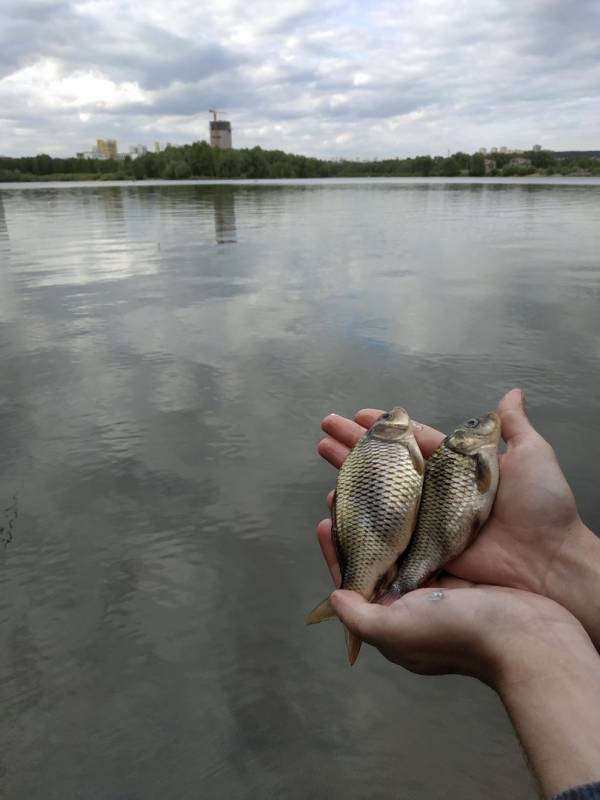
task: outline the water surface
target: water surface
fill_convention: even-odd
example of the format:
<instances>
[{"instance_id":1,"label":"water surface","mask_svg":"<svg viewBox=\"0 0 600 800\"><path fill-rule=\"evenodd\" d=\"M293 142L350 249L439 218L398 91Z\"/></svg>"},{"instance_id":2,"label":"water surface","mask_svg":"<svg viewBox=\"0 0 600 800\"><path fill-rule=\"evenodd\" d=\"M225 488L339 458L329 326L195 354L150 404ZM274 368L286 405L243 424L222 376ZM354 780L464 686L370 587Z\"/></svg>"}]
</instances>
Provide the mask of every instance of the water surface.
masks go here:
<instances>
[{"instance_id":1,"label":"water surface","mask_svg":"<svg viewBox=\"0 0 600 800\"><path fill-rule=\"evenodd\" d=\"M359 407L405 404L415 416L443 428L494 407L502 393L516 384L526 390L533 422L553 442L588 524L600 529L595 470L600 456L599 411L600 183L592 181L390 181L386 180L226 185L30 186L0 189L0 535L6 543L0 554L0 793L11 798L307 798L530 798L534 790L501 705L490 691L468 679L412 677L366 647L355 669L346 667L342 633L336 624L306 629L305 614L329 589L313 535L335 473L315 457L319 419L331 410L350 415Z\"/></svg>"}]
</instances>

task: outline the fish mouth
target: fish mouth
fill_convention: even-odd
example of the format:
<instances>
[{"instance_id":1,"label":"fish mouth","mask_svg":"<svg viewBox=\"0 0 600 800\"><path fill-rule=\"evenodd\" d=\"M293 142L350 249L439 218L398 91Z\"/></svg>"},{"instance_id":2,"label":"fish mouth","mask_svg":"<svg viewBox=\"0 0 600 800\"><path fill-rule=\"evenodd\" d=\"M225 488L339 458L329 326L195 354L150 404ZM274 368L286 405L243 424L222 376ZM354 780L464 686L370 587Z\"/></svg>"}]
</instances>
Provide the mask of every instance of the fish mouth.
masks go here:
<instances>
[{"instance_id":1,"label":"fish mouth","mask_svg":"<svg viewBox=\"0 0 600 800\"><path fill-rule=\"evenodd\" d=\"M406 409L400 406L397 406L386 412L379 417L378 422L382 422L388 425L392 425L397 428L408 429L410 422L410 417Z\"/></svg>"}]
</instances>

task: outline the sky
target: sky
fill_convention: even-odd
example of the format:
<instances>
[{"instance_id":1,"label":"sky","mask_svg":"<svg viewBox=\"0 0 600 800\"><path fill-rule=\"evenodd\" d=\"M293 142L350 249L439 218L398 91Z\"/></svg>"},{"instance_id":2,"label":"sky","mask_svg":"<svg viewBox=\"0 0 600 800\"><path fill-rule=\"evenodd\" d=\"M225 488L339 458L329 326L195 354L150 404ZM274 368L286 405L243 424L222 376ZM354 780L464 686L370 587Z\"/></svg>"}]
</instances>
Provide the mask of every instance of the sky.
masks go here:
<instances>
[{"instance_id":1,"label":"sky","mask_svg":"<svg viewBox=\"0 0 600 800\"><path fill-rule=\"evenodd\" d=\"M537 143L548 149L600 149L600 2L596 0L329 0L167 0L0 0L0 155L50 154L63 157L92 148L97 137L116 138L121 152L136 144L181 144L208 138L209 108L217 108L232 125L234 147L274 148L326 158L377 158L466 151L503 146L526 149Z\"/></svg>"}]
</instances>

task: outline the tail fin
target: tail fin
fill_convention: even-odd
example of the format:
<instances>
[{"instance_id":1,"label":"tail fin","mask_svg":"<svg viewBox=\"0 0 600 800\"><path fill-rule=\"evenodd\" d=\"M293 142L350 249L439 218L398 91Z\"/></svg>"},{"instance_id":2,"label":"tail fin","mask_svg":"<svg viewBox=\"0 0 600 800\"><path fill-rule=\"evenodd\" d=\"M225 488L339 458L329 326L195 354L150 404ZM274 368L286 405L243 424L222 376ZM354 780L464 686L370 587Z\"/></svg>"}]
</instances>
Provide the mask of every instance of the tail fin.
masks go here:
<instances>
[{"instance_id":1,"label":"tail fin","mask_svg":"<svg viewBox=\"0 0 600 800\"><path fill-rule=\"evenodd\" d=\"M307 625L315 624L333 618L337 617L331 605L329 597L327 598L314 609L309 615L307 621ZM357 659L362 645L362 640L345 628L346 646L350 665L353 665Z\"/></svg>"},{"instance_id":2,"label":"tail fin","mask_svg":"<svg viewBox=\"0 0 600 800\"><path fill-rule=\"evenodd\" d=\"M346 628L345 629L345 634L348 657L350 665L353 666L357 659L362 645L362 640Z\"/></svg>"},{"instance_id":3,"label":"tail fin","mask_svg":"<svg viewBox=\"0 0 600 800\"><path fill-rule=\"evenodd\" d=\"M329 597L328 597L315 608L310 613L307 619L307 624L314 624L337 617L331 605Z\"/></svg>"}]
</instances>

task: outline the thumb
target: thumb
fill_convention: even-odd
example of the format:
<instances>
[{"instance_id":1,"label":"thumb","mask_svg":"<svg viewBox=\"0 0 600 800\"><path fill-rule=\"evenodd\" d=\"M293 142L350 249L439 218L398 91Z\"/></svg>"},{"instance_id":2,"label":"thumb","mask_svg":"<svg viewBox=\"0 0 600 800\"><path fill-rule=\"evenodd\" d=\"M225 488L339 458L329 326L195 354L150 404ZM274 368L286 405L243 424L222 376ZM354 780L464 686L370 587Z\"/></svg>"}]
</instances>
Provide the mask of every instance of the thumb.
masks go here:
<instances>
[{"instance_id":1,"label":"thumb","mask_svg":"<svg viewBox=\"0 0 600 800\"><path fill-rule=\"evenodd\" d=\"M361 639L372 644L382 636L384 620L387 609L380 605L368 602L357 592L350 590L338 590L332 593L330 600L333 609L340 620L350 631Z\"/></svg>"},{"instance_id":2,"label":"thumb","mask_svg":"<svg viewBox=\"0 0 600 800\"><path fill-rule=\"evenodd\" d=\"M518 438L525 436L534 432L526 413L525 398L521 389L511 389L500 401L497 408L497 412L501 421L502 437L508 445L515 444Z\"/></svg>"}]
</instances>

